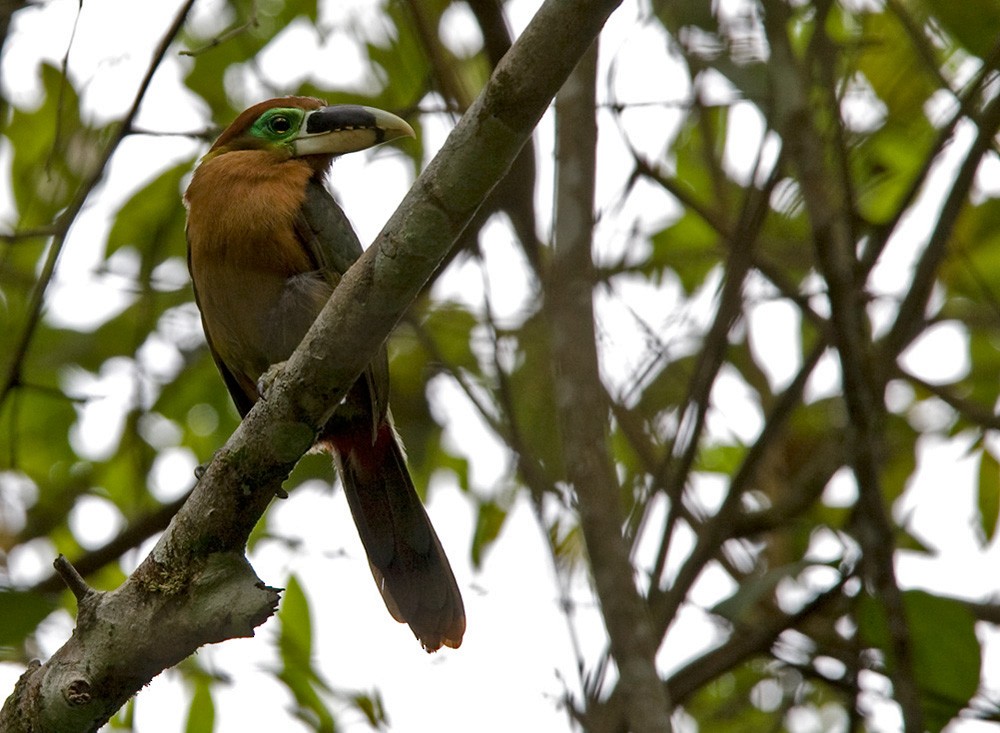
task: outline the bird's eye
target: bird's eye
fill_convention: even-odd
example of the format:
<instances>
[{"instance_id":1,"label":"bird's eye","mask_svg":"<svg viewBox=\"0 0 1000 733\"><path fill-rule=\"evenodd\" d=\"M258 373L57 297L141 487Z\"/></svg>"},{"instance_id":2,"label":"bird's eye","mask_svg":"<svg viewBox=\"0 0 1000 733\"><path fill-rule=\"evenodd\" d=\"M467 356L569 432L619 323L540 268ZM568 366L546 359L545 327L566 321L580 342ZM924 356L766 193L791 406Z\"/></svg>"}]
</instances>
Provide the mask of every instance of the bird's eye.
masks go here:
<instances>
[{"instance_id":1,"label":"bird's eye","mask_svg":"<svg viewBox=\"0 0 1000 733\"><path fill-rule=\"evenodd\" d=\"M282 115L278 115L270 118L268 125L271 131L276 134L282 135L290 131L292 127L292 124L288 117Z\"/></svg>"}]
</instances>

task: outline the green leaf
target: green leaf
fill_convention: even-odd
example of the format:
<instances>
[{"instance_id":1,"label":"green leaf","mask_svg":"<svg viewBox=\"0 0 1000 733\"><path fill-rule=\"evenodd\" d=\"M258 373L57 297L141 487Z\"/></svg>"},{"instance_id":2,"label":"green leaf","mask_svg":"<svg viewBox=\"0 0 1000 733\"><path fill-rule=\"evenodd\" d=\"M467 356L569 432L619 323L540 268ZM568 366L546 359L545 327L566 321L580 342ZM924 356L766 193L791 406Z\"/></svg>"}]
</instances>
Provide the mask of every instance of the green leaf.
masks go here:
<instances>
[{"instance_id":1,"label":"green leaf","mask_svg":"<svg viewBox=\"0 0 1000 733\"><path fill-rule=\"evenodd\" d=\"M371 726L376 728L385 725L388 721L382 698L377 690L372 694L358 693L351 696L350 701L353 706L363 714Z\"/></svg>"},{"instance_id":2,"label":"green leaf","mask_svg":"<svg viewBox=\"0 0 1000 733\"><path fill-rule=\"evenodd\" d=\"M282 666L277 676L294 696L297 706L293 713L317 733L334 733L336 726L333 716L321 696L321 692L329 692L330 688L314 670L312 656L312 622L307 598L295 575L289 577L278 615L281 625L278 645Z\"/></svg>"},{"instance_id":3,"label":"green leaf","mask_svg":"<svg viewBox=\"0 0 1000 733\"><path fill-rule=\"evenodd\" d=\"M185 733L214 733L215 707L211 692L210 678L206 676L199 676L194 679L194 688L185 729Z\"/></svg>"},{"instance_id":4,"label":"green leaf","mask_svg":"<svg viewBox=\"0 0 1000 733\"><path fill-rule=\"evenodd\" d=\"M115 715L109 722L110 728L114 730L122 730L134 732L134 725L136 701L137 698L133 697Z\"/></svg>"},{"instance_id":5,"label":"green leaf","mask_svg":"<svg viewBox=\"0 0 1000 733\"><path fill-rule=\"evenodd\" d=\"M388 3L385 20L393 25L387 41L377 41L366 44L369 58L376 76L384 81L379 97L390 109L407 107L414 104L425 92L427 79L432 73L424 45L406 6L401 3ZM425 8L429 3L423 2Z\"/></svg>"},{"instance_id":6,"label":"green leaf","mask_svg":"<svg viewBox=\"0 0 1000 733\"><path fill-rule=\"evenodd\" d=\"M463 305L451 302L446 302L435 305L427 310L422 324L433 336L436 356L453 368L466 370L476 373L479 369L479 362L472 349L473 331L479 324L478 319Z\"/></svg>"},{"instance_id":7,"label":"green leaf","mask_svg":"<svg viewBox=\"0 0 1000 733\"><path fill-rule=\"evenodd\" d=\"M498 537L507 517L508 508L502 507L493 501L479 501L472 544L472 558L475 568L481 568L485 552Z\"/></svg>"},{"instance_id":8,"label":"green leaf","mask_svg":"<svg viewBox=\"0 0 1000 733\"><path fill-rule=\"evenodd\" d=\"M40 68L44 97L40 106L32 111L14 107L9 124L4 127L4 133L10 141L14 153L10 170L14 197L19 215L18 228L29 228L48 225L75 195L83 177L91 173L98 160L103 131L88 127L80 118L79 98L70 81L54 66L44 63Z\"/></svg>"},{"instance_id":9,"label":"green leaf","mask_svg":"<svg viewBox=\"0 0 1000 733\"><path fill-rule=\"evenodd\" d=\"M675 273L686 293L690 294L703 284L709 273L720 264L722 251L719 247L719 235L702 217L687 210L676 222L652 236L651 240L653 253L645 269L654 273L667 269Z\"/></svg>"},{"instance_id":10,"label":"green leaf","mask_svg":"<svg viewBox=\"0 0 1000 733\"><path fill-rule=\"evenodd\" d=\"M695 691L691 698L683 703L685 712L691 714L697 721L710 723L698 728L713 733L755 733L759 731L783 731L788 729L780 724L785 712L780 706L777 710L764 711L752 703L754 690L764 681L775 680L769 672L774 668L760 664L756 660L734 667ZM798 698L797 703L804 702Z\"/></svg>"},{"instance_id":11,"label":"green leaf","mask_svg":"<svg viewBox=\"0 0 1000 733\"><path fill-rule=\"evenodd\" d=\"M192 449L200 461L207 461L238 425L239 418L207 346L203 346L187 355L187 365L175 380L164 386L152 408L182 428L181 444ZM217 422L211 431L213 415Z\"/></svg>"},{"instance_id":12,"label":"green leaf","mask_svg":"<svg viewBox=\"0 0 1000 733\"><path fill-rule=\"evenodd\" d=\"M925 729L939 731L960 712L977 692L980 679L981 651L975 631L976 618L961 601L934 595L922 590L903 591L903 598L913 667L912 671L920 694ZM886 660L887 670L891 676L895 665L890 638L889 624L898 622L887 618L884 606L879 600L866 595L860 600L857 617L861 639L866 645L882 650Z\"/></svg>"},{"instance_id":13,"label":"green leaf","mask_svg":"<svg viewBox=\"0 0 1000 733\"><path fill-rule=\"evenodd\" d=\"M693 355L679 358L668 362L655 376L643 390L637 411L648 420L652 420L661 412L680 407L687 398L688 389L697 363L697 357Z\"/></svg>"},{"instance_id":14,"label":"green leaf","mask_svg":"<svg viewBox=\"0 0 1000 733\"><path fill-rule=\"evenodd\" d=\"M130 246L137 250L143 259L139 282L147 282L154 267L170 257L186 258L185 229L186 213L181 201L181 181L192 170L194 160L186 160L181 163L164 171L130 197L117 212L107 242L106 255L111 255L123 247Z\"/></svg>"},{"instance_id":15,"label":"green leaf","mask_svg":"<svg viewBox=\"0 0 1000 733\"><path fill-rule=\"evenodd\" d=\"M746 455L746 447L741 445L714 444L707 446L698 452L695 467L697 471L720 474L730 476L735 474Z\"/></svg>"},{"instance_id":16,"label":"green leaf","mask_svg":"<svg viewBox=\"0 0 1000 733\"><path fill-rule=\"evenodd\" d=\"M697 2L667 3L658 3L654 5L657 15L666 27L676 32L685 27L695 27L713 34L717 32L719 25L713 13L713 2Z\"/></svg>"},{"instance_id":17,"label":"green leaf","mask_svg":"<svg viewBox=\"0 0 1000 733\"><path fill-rule=\"evenodd\" d=\"M282 595L282 601L278 616L281 623L281 633L279 639L279 648L285 668L294 667L306 669L311 668L312 658L312 626L308 601L297 577L293 575L288 578L287 586Z\"/></svg>"},{"instance_id":18,"label":"green leaf","mask_svg":"<svg viewBox=\"0 0 1000 733\"><path fill-rule=\"evenodd\" d=\"M441 444L441 427L436 421L428 401L427 382L441 369L441 365L432 360L432 356L422 343L422 337L404 324L390 340L391 404L395 424L401 435L406 448L407 462L413 481L419 492L424 490L440 463L439 458L443 451ZM438 337L436 333L429 333L435 343Z\"/></svg>"},{"instance_id":19,"label":"green leaf","mask_svg":"<svg viewBox=\"0 0 1000 733\"><path fill-rule=\"evenodd\" d=\"M978 483L977 500L980 525L983 535L982 541L983 545L990 544L995 534L1000 513L1000 462L986 449L982 450L978 475Z\"/></svg>"},{"instance_id":20,"label":"green leaf","mask_svg":"<svg viewBox=\"0 0 1000 733\"><path fill-rule=\"evenodd\" d=\"M509 418L515 425L522 442L521 449L529 452L541 465L551 485L564 476L563 461L556 416L555 389L553 378L548 326L539 314L534 314L518 329L510 334L516 339L516 364L508 376ZM579 399L603 399L598 395L579 395Z\"/></svg>"},{"instance_id":21,"label":"green leaf","mask_svg":"<svg viewBox=\"0 0 1000 733\"><path fill-rule=\"evenodd\" d=\"M738 342L730 345L730 362L736 368L748 387L754 391L762 407L769 407L772 401L771 387L767 374L755 358L753 351L750 347L749 338L745 337Z\"/></svg>"},{"instance_id":22,"label":"green leaf","mask_svg":"<svg viewBox=\"0 0 1000 733\"><path fill-rule=\"evenodd\" d=\"M899 123L923 117L923 106L938 87L933 73L920 53L915 51L913 38L894 11L887 11L861 15L862 33L857 45L860 51L857 58L857 67L871 85L878 98L887 105L890 120ZM927 42L924 51L933 57L936 50ZM945 0L945 4L962 5Z\"/></svg>"},{"instance_id":23,"label":"green leaf","mask_svg":"<svg viewBox=\"0 0 1000 733\"><path fill-rule=\"evenodd\" d=\"M897 528L893 536L894 545L899 550L907 550L911 552L930 556L936 554L936 551L926 545L917 537L903 528Z\"/></svg>"},{"instance_id":24,"label":"green leaf","mask_svg":"<svg viewBox=\"0 0 1000 733\"><path fill-rule=\"evenodd\" d=\"M57 608L57 604L49 596L29 591L0 590L0 618L3 622L0 626L0 646L20 646L25 640L50 613Z\"/></svg>"},{"instance_id":25,"label":"green leaf","mask_svg":"<svg viewBox=\"0 0 1000 733\"><path fill-rule=\"evenodd\" d=\"M938 22L966 49L977 56L984 57L996 46L997 39L996 30L1000 25L1000 4L995 0L963 0L959 2L948 0L928 0L928 4L934 13Z\"/></svg>"},{"instance_id":26,"label":"green leaf","mask_svg":"<svg viewBox=\"0 0 1000 733\"><path fill-rule=\"evenodd\" d=\"M557 517L550 524L547 529L550 544L558 567L568 571L573 572L585 567L586 557L586 552L582 530L572 517Z\"/></svg>"},{"instance_id":27,"label":"green leaf","mask_svg":"<svg viewBox=\"0 0 1000 733\"><path fill-rule=\"evenodd\" d=\"M316 0L291 0L284 2L277 0L263 0L252 4L232 2L227 5L237 10L228 29L232 33L225 38L184 35L184 42L188 50L195 52L189 59L188 71L184 81L187 88L202 98L211 109L213 118L227 125L241 110L233 108L227 87L231 87L232 74L239 71L242 65L247 64L253 67L257 57L280 32L299 18L304 18L313 26L318 12Z\"/></svg>"},{"instance_id":28,"label":"green leaf","mask_svg":"<svg viewBox=\"0 0 1000 733\"><path fill-rule=\"evenodd\" d=\"M866 221L876 224L888 223L898 216L900 206L922 169L926 157L929 153L936 133L925 116L921 114L904 120L892 117L878 130L867 137L852 151L851 161L858 194L858 206Z\"/></svg>"},{"instance_id":29,"label":"green leaf","mask_svg":"<svg viewBox=\"0 0 1000 733\"><path fill-rule=\"evenodd\" d=\"M917 467L917 449L916 442L918 435L904 418L889 413L885 418L883 433L888 454L882 473L882 489L888 501L893 502L902 495Z\"/></svg>"},{"instance_id":30,"label":"green leaf","mask_svg":"<svg viewBox=\"0 0 1000 733\"><path fill-rule=\"evenodd\" d=\"M90 489L91 465L78 457L69 443L69 428L76 420L76 412L68 399L50 393L24 388L13 393L0 407L0 468L13 469L27 476L44 489L38 492L37 500L28 509L27 522L17 538L22 542L44 535L63 524L77 497Z\"/></svg>"}]
</instances>

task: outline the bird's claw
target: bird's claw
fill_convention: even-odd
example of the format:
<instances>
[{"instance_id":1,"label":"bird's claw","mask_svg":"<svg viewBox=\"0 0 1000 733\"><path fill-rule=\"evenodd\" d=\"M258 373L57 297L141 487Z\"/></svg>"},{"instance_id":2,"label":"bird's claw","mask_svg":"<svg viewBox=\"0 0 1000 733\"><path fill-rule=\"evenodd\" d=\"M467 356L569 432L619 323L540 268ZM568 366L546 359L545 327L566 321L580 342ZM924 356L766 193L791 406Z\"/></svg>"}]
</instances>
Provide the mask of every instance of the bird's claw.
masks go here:
<instances>
[{"instance_id":1,"label":"bird's claw","mask_svg":"<svg viewBox=\"0 0 1000 733\"><path fill-rule=\"evenodd\" d=\"M215 451L210 459L204 463L197 465L194 470L194 474L196 481L200 481L207 471L218 452L219 451Z\"/></svg>"},{"instance_id":2,"label":"bird's claw","mask_svg":"<svg viewBox=\"0 0 1000 733\"><path fill-rule=\"evenodd\" d=\"M261 399L266 399L267 395L274 383L280 376L284 370L286 361L282 361L271 365L257 380L256 386L258 394Z\"/></svg>"}]
</instances>

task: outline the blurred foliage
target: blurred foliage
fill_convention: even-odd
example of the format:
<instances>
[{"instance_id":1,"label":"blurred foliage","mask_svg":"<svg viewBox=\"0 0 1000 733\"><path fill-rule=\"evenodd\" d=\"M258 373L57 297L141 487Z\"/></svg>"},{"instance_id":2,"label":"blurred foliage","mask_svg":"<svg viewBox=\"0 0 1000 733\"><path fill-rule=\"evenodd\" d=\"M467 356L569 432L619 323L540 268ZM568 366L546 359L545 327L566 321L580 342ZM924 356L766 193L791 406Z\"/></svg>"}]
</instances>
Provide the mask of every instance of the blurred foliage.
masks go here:
<instances>
[{"instance_id":1,"label":"blurred foliage","mask_svg":"<svg viewBox=\"0 0 1000 733\"><path fill-rule=\"evenodd\" d=\"M962 710L978 689L981 650L975 631L975 618L968 608L958 601L915 590L904 593L904 607L912 641L913 669L920 693L925 723L928 730L940 730ZM864 643L876 648L891 647L891 625L899 623L899 619L889 618L879 604L867 596L859 606L858 615L860 637ZM960 664L951 664L954 659L962 660Z\"/></svg>"},{"instance_id":2,"label":"blurred foliage","mask_svg":"<svg viewBox=\"0 0 1000 733\"><path fill-rule=\"evenodd\" d=\"M608 443L621 485L609 488L628 520L625 528L658 632L667 634L674 616L658 617L661 607L698 606L688 592L706 566L729 575L735 590L703 613L718 625L722 645L666 679L684 720L705 731L860 730L907 681L916 689L924 728L938 731L957 716L993 718L1000 702L980 681L983 652L973 605L922 589L898 589L874 572L856 476L853 417L838 377L845 347L836 347L823 254L825 228L838 221L853 240L854 301L865 327L874 394L898 396L875 403L878 496L894 525L882 542L890 555L930 552L896 506L914 482L926 440L955 441L977 462L974 533L982 549L995 544L1000 498L996 406L1000 397L1000 205L986 176L928 215L929 173L983 124L996 97L1000 6L995 0L914 0L879 3L746 1L731 9L702 0L654 4L635 32L656 29L684 74L681 106L661 100L669 122L651 131L633 123L629 99L611 99L601 113L602 135L616 127L628 141L659 134L660 154L647 159L635 149L631 182L601 206L601 252L612 252L594 293L621 306L625 324L603 320L599 343L609 364L619 348L618 327L637 334L626 374L607 374L606 393L578 397L608 403ZM163 528L157 469L166 454L206 462L238 421L206 348L187 282L181 193L195 157L155 170L118 204L89 278L117 289L118 306L89 326L70 325L40 307L60 284L43 265L59 245L60 217L77 197L104 195L84 188L114 127L93 121L82 101L87 83L47 63L37 69L41 94L31 105L6 99L1 161L13 194L0 238L0 644L3 659L25 663L34 655L38 624L72 600L49 581L23 588L11 579L6 561L34 541L84 564L104 550L83 545L71 518L83 500L99 501L133 539L88 569L89 581L113 589L124 577L120 556ZM548 541L562 591L586 574L588 562L565 473L544 301L544 256L523 258L526 299L517 313L496 316L494 300L422 295L392 341L393 412L420 492L446 480L458 484L476 516L468 551L476 567L501 548L505 522L516 501L529 501ZM316 0L229 1L213 20L189 25L174 42L185 86L212 132L262 94L305 94L392 109L417 128L461 114L487 80L495 52L509 45L499 3L401 0L377 4L378 29L367 32L359 17L331 23ZM294 716L312 731L336 730L338 710L350 709L375 729L387 723L381 695L334 690L315 667L309 595L291 575L281 604L275 677L290 691ZM351 34L367 63L363 83L339 89L303 70L292 82L270 79L261 61L288 27L306 26L321 49ZM431 399L440 384L455 386L506 452L505 472L490 483L473 479L474 449L447 438L448 414ZM963 335L960 374L934 381L889 348L883 324L914 317L913 342L944 324ZM566 701L586 729L616 731L624 713L607 660L582 658ZM933 295L914 316L899 309L910 287L878 292L871 272L885 251L906 241L931 270ZM186 663L178 668L189 689L188 733L214 730L216 678ZM748 326L761 307L780 305L794 314L789 351L795 370L777 369L768 348L769 322ZM843 205L818 222L801 161L810 159ZM713 544L684 585L673 560L681 530ZM479 47L462 50L444 41L447 14L453 11L477 27ZM636 216L626 205L641 179L672 205ZM486 270L489 261L472 230L450 267ZM309 479L333 480L328 461L307 457L286 484L289 491ZM493 201L477 225L525 218L510 197ZM740 290L734 311L723 312L719 292L731 282ZM732 162L748 140L759 147L748 171ZM652 317L627 295L636 291L662 305ZM730 419L739 411L755 415L755 427L738 430ZM102 426L97 448L81 438L97 417ZM417 173L425 152L418 142L405 148ZM252 541L281 539L265 519ZM533 247L505 227L510 252ZM947 244L939 260L926 255L937 236ZM111 725L131 730L131 704ZM723 334L721 350L709 349L712 331ZM564 600L567 624L576 624L572 602ZM763 127L758 137L744 126L751 117ZM892 616L894 589L905 613ZM905 228L919 214L921 231ZM987 152L995 176L995 144ZM747 252L749 267L733 266Z\"/></svg>"}]
</instances>

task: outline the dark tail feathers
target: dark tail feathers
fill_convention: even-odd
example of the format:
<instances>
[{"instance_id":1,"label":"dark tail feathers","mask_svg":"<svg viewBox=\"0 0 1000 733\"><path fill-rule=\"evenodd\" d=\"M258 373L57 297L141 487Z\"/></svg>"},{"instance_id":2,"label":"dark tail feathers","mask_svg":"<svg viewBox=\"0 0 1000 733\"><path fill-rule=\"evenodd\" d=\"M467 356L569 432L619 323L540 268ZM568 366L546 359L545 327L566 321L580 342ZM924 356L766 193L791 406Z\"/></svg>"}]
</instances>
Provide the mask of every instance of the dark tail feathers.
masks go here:
<instances>
[{"instance_id":1,"label":"dark tail feathers","mask_svg":"<svg viewBox=\"0 0 1000 733\"><path fill-rule=\"evenodd\" d=\"M368 557L373 575L389 611L396 620L407 623L426 651L435 651L443 645L457 649L461 643L466 624L462 598L446 555L415 490L391 424L384 422L379 428L374 445L369 439L334 440L334 454L348 502Z\"/></svg>"}]
</instances>

